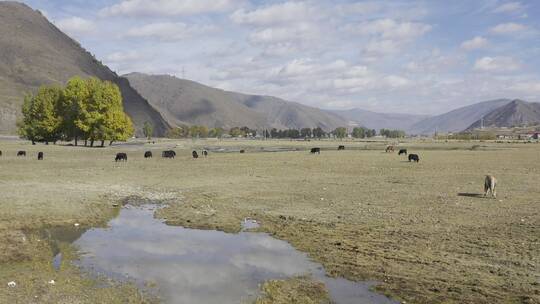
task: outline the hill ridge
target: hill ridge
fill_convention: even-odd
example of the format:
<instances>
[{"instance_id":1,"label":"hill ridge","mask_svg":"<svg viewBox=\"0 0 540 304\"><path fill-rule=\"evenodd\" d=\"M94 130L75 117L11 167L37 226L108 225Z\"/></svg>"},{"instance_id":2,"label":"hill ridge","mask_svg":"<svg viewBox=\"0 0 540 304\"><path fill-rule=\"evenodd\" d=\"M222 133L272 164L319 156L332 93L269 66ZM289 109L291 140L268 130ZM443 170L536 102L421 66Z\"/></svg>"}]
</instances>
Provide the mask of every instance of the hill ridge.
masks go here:
<instances>
[{"instance_id":1,"label":"hill ridge","mask_svg":"<svg viewBox=\"0 0 540 304\"><path fill-rule=\"evenodd\" d=\"M239 93L211 87L192 80L182 79L174 76L161 74L153 75L136 72L122 75L129 80L131 85L156 108L160 111L171 125L180 124L190 125L194 124L226 128L246 126L257 129L266 128L276 128L281 129L292 128L299 129L305 127L320 127L328 131L346 125L343 118L332 113L296 102L287 101L277 97ZM188 113L193 115L184 115Z\"/></svg>"},{"instance_id":2,"label":"hill ridge","mask_svg":"<svg viewBox=\"0 0 540 304\"><path fill-rule=\"evenodd\" d=\"M485 127L491 128L496 127L512 127L528 125L540 125L540 103L527 102L519 99L514 99L504 106L497 108L487 114L469 126L466 130L470 131L478 128Z\"/></svg>"},{"instance_id":3,"label":"hill ridge","mask_svg":"<svg viewBox=\"0 0 540 304\"><path fill-rule=\"evenodd\" d=\"M506 98L502 99L498 99L479 102L452 110L448 112L425 119L415 124L411 128L411 133L416 134L432 134L436 132L461 132L476 121L480 119L488 113L511 102L511 100Z\"/></svg>"}]
</instances>

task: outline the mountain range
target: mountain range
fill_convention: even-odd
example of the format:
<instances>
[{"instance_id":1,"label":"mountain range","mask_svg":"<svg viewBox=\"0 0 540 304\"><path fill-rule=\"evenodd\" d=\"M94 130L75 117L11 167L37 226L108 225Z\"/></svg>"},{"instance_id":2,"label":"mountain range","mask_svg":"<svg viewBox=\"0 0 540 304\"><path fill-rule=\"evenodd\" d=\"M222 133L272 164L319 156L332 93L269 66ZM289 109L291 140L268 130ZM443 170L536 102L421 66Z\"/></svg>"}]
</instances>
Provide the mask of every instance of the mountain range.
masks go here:
<instances>
[{"instance_id":1,"label":"mountain range","mask_svg":"<svg viewBox=\"0 0 540 304\"><path fill-rule=\"evenodd\" d=\"M394 113L379 113L356 108L346 110L334 110L332 112L346 119L350 126L361 126L377 130L384 128L389 129L410 130L413 125L430 117L431 116L425 115L404 114Z\"/></svg>"},{"instance_id":2,"label":"mountain range","mask_svg":"<svg viewBox=\"0 0 540 304\"><path fill-rule=\"evenodd\" d=\"M196 82L165 75L149 75L138 73L132 73L124 76L134 88L160 112L169 124L174 125L185 124L189 125L193 124L225 128L245 126L256 129L267 128L285 129L290 128L298 129L306 127L319 127L328 131L343 126L343 117L315 108L269 96L250 95L226 91L206 86Z\"/></svg>"},{"instance_id":3,"label":"mountain range","mask_svg":"<svg viewBox=\"0 0 540 304\"><path fill-rule=\"evenodd\" d=\"M506 99L494 100L481 102L471 105L459 108L443 114L427 118L412 125L408 132L412 134L432 134L436 132L459 132L465 130L472 124L490 112L509 103L512 100Z\"/></svg>"},{"instance_id":4,"label":"mountain range","mask_svg":"<svg viewBox=\"0 0 540 304\"><path fill-rule=\"evenodd\" d=\"M508 127L532 125L540 125L540 103L531 103L516 99L516 100L511 101L504 105L491 111L469 126L466 130L472 130L483 127L491 128L496 127Z\"/></svg>"},{"instance_id":5,"label":"mountain range","mask_svg":"<svg viewBox=\"0 0 540 304\"><path fill-rule=\"evenodd\" d=\"M40 85L49 84L63 85L72 76L95 77L116 83L121 89L125 111L133 120L138 135L142 134L142 127L146 121L152 124L156 136L163 136L169 128L183 124L228 128L242 126L258 129L265 128L294 129L320 127L327 131L344 126L362 126L378 130L382 128L404 130L411 134L432 134L436 132L456 132L473 129L483 125L487 127L506 127L540 123L540 107L538 103L529 103L521 100L499 99L477 103L435 116L379 113L358 109L336 111L324 110L270 96L252 95L221 90L192 81L165 75L150 75L135 73L119 76L98 60L77 42L62 32L40 13L19 2L0 1L0 134L14 134L16 130L16 121L20 116L20 110L25 95L36 91Z\"/></svg>"}]
</instances>

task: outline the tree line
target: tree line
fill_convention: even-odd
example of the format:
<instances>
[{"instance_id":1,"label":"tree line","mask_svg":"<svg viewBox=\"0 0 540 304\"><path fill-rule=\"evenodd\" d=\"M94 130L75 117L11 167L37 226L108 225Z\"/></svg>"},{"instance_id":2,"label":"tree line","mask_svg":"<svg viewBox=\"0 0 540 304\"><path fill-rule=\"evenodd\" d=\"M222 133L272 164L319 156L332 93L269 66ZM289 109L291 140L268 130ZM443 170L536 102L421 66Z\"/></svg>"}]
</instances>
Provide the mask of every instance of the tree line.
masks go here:
<instances>
[{"instance_id":1,"label":"tree line","mask_svg":"<svg viewBox=\"0 0 540 304\"><path fill-rule=\"evenodd\" d=\"M18 131L20 136L33 142L55 142L59 140L70 141L74 140L77 146L79 140L84 140L86 145L94 146L94 141L101 141L101 147L107 141L124 141L133 135L134 129L131 120L124 112L121 93L118 86L108 81L102 81L96 78L83 79L79 77L74 77L69 80L65 87L53 85L40 87L36 94L30 94L25 97L22 109L22 119L18 121Z\"/></svg>"},{"instance_id":2,"label":"tree line","mask_svg":"<svg viewBox=\"0 0 540 304\"><path fill-rule=\"evenodd\" d=\"M176 127L172 128L166 133L166 137L175 139L184 138L221 138L225 134L225 130L221 128L209 128L205 126L193 125L194 126L181 125Z\"/></svg>"},{"instance_id":3,"label":"tree line","mask_svg":"<svg viewBox=\"0 0 540 304\"><path fill-rule=\"evenodd\" d=\"M391 138L401 138L406 136L405 131L397 130L381 129L378 134L376 130L362 127L355 127L350 133L346 127L339 127L330 132L326 132L320 127L315 128L287 129L278 129L276 128L259 130L251 129L248 127L233 127L227 131L222 128L210 128L196 125L192 126L182 125L171 129L167 132L167 137L172 138L220 138L226 135L233 137L256 137L280 139L289 138L293 139L310 138L344 138L350 135L355 138L370 138L379 135Z\"/></svg>"}]
</instances>

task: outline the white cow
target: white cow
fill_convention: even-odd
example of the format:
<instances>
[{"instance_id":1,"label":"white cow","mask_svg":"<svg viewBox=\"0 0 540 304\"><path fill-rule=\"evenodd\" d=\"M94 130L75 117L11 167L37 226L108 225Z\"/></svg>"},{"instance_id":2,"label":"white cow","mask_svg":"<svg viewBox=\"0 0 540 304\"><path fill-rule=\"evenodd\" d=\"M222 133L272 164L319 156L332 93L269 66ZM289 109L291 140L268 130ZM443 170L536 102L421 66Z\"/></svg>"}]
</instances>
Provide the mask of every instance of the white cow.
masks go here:
<instances>
[{"instance_id":1,"label":"white cow","mask_svg":"<svg viewBox=\"0 0 540 304\"><path fill-rule=\"evenodd\" d=\"M495 177L491 175L487 175L485 179L484 192L485 190L484 197L488 196L487 195L489 191L490 192L492 197L495 198L496 198L496 187L497 181Z\"/></svg>"}]
</instances>

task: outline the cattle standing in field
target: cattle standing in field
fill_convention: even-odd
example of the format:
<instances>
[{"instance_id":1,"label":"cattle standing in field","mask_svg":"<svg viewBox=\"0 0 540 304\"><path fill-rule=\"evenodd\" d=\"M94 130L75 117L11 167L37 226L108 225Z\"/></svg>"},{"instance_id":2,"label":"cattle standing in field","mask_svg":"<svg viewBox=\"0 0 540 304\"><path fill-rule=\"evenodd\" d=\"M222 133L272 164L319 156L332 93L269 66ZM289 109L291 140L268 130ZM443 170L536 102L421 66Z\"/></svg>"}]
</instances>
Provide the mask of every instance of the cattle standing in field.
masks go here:
<instances>
[{"instance_id":1,"label":"cattle standing in field","mask_svg":"<svg viewBox=\"0 0 540 304\"><path fill-rule=\"evenodd\" d=\"M240 150L240 153L243 154L245 153L245 150L241 149L243 150Z\"/></svg>"},{"instance_id":2,"label":"cattle standing in field","mask_svg":"<svg viewBox=\"0 0 540 304\"><path fill-rule=\"evenodd\" d=\"M198 155L197 151L192 151L192 156L194 159L198 159L199 155Z\"/></svg>"},{"instance_id":3,"label":"cattle standing in field","mask_svg":"<svg viewBox=\"0 0 540 304\"><path fill-rule=\"evenodd\" d=\"M387 146L386 151L387 152L394 152L394 146Z\"/></svg>"},{"instance_id":4,"label":"cattle standing in field","mask_svg":"<svg viewBox=\"0 0 540 304\"><path fill-rule=\"evenodd\" d=\"M338 145L338 151L345 150L345 146L344 145L340 145L339 147Z\"/></svg>"},{"instance_id":5,"label":"cattle standing in field","mask_svg":"<svg viewBox=\"0 0 540 304\"><path fill-rule=\"evenodd\" d=\"M115 162L122 161L126 161L126 163L128 159L127 158L127 154L125 153L117 153L116 155Z\"/></svg>"},{"instance_id":6,"label":"cattle standing in field","mask_svg":"<svg viewBox=\"0 0 540 304\"><path fill-rule=\"evenodd\" d=\"M144 155L144 158L152 158L153 156L152 152L150 151L146 151Z\"/></svg>"},{"instance_id":7,"label":"cattle standing in field","mask_svg":"<svg viewBox=\"0 0 540 304\"><path fill-rule=\"evenodd\" d=\"M202 153L203 157L205 157L205 159L208 155L208 151L207 150L203 150Z\"/></svg>"},{"instance_id":8,"label":"cattle standing in field","mask_svg":"<svg viewBox=\"0 0 540 304\"><path fill-rule=\"evenodd\" d=\"M38 155L38 160L43 160L44 156L44 153L43 152L39 152Z\"/></svg>"},{"instance_id":9,"label":"cattle standing in field","mask_svg":"<svg viewBox=\"0 0 540 304\"><path fill-rule=\"evenodd\" d=\"M484 193L484 197L486 197L488 193L489 192L490 192L492 197L495 198L496 198L496 187L497 181L495 177L491 175L487 175L485 178Z\"/></svg>"},{"instance_id":10,"label":"cattle standing in field","mask_svg":"<svg viewBox=\"0 0 540 304\"><path fill-rule=\"evenodd\" d=\"M407 149L400 149L398 153L398 155L402 155L403 154L407 155L408 153L407 154Z\"/></svg>"},{"instance_id":11,"label":"cattle standing in field","mask_svg":"<svg viewBox=\"0 0 540 304\"><path fill-rule=\"evenodd\" d=\"M409 162L413 161L415 162L419 162L420 159L418 155L416 154L409 154L408 158Z\"/></svg>"},{"instance_id":12,"label":"cattle standing in field","mask_svg":"<svg viewBox=\"0 0 540 304\"><path fill-rule=\"evenodd\" d=\"M25 157L26 155L26 151L18 151L17 154L18 157Z\"/></svg>"},{"instance_id":13,"label":"cattle standing in field","mask_svg":"<svg viewBox=\"0 0 540 304\"><path fill-rule=\"evenodd\" d=\"M169 150L167 151L163 151L162 153L162 157L165 158L175 158L176 154L175 151Z\"/></svg>"},{"instance_id":14,"label":"cattle standing in field","mask_svg":"<svg viewBox=\"0 0 540 304\"><path fill-rule=\"evenodd\" d=\"M316 154L314 153L320 154L321 150L320 148L316 147L317 148L312 148L310 152L312 154Z\"/></svg>"}]
</instances>

